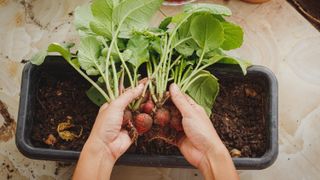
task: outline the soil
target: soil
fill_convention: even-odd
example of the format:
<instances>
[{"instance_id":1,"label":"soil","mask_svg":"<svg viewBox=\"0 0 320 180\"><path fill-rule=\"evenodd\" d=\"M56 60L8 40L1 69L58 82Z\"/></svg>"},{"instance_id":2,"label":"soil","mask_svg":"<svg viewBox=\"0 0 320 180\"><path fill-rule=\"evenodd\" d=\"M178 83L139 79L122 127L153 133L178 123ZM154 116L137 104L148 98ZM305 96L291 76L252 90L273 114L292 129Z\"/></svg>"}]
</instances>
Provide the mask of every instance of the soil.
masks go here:
<instances>
[{"instance_id":1,"label":"soil","mask_svg":"<svg viewBox=\"0 0 320 180\"><path fill-rule=\"evenodd\" d=\"M1 100L0 101L0 115L3 120L3 122L0 127L0 142L6 142L10 140L14 135L16 128L16 124L15 120L14 120L9 112L7 107L5 103Z\"/></svg>"},{"instance_id":2,"label":"soil","mask_svg":"<svg viewBox=\"0 0 320 180\"><path fill-rule=\"evenodd\" d=\"M35 146L57 149L81 150L83 145L88 137L98 111L98 107L91 102L87 97L85 92L90 86L87 82L77 75L71 76L66 76L61 79L57 79L48 74L42 74L39 84L36 106L35 118L32 133L32 141ZM220 78L220 91L213 109L212 121L219 135L231 154L237 151L236 155L242 157L258 157L263 155L266 150L267 139L266 124L264 114L265 89L263 84L241 79L235 81L228 78ZM148 133L138 138L137 143L132 145L126 153L147 154L176 155L180 155L179 150L173 145L165 143L163 140L147 141L148 137ZM72 134L79 135L82 127L83 131L79 138L75 137L72 141L63 140L58 134L57 129L59 123L65 123L69 121L74 127L67 129ZM158 131L156 125L153 130ZM170 131L170 129L163 129L163 131Z\"/></svg>"},{"instance_id":3,"label":"soil","mask_svg":"<svg viewBox=\"0 0 320 180\"><path fill-rule=\"evenodd\" d=\"M240 151L242 157L260 157L265 153L267 140L266 134L265 109L265 105L264 101L266 101L265 89L263 84L259 84L258 82L250 83L249 80L240 80L236 81L229 79L222 79L219 94L214 105L213 112L211 119L217 132L229 151Z\"/></svg>"},{"instance_id":4,"label":"soil","mask_svg":"<svg viewBox=\"0 0 320 180\"><path fill-rule=\"evenodd\" d=\"M98 107L87 98L85 91L90 87L88 83L80 77L76 75L71 75L61 79L57 79L53 76L43 73L39 82L38 94L37 96L35 118L32 133L33 145L40 147L48 147L56 149L81 150L83 145L88 137L98 111ZM67 129L74 134L79 134L82 127L83 130L82 135L78 138L76 138L72 141L66 141L61 138L58 133L57 130L59 123L67 122L69 119L74 126L72 129ZM50 143L44 143L46 142L52 142Z\"/></svg>"}]
</instances>

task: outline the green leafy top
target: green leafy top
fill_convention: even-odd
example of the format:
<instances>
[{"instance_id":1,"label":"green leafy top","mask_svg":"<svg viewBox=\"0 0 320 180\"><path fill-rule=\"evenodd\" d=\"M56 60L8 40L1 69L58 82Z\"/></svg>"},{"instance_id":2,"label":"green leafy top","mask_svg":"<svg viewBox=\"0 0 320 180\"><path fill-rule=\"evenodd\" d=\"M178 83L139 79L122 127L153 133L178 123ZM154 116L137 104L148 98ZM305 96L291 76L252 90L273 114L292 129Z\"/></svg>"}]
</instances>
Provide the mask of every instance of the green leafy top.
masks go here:
<instances>
[{"instance_id":1,"label":"green leafy top","mask_svg":"<svg viewBox=\"0 0 320 180\"><path fill-rule=\"evenodd\" d=\"M215 4L197 3L199 4L191 4L185 5L184 10L185 12L190 13L203 12L207 12L214 15L231 16L232 14L231 10L228 8L224 6Z\"/></svg>"},{"instance_id":2,"label":"green leafy top","mask_svg":"<svg viewBox=\"0 0 320 180\"><path fill-rule=\"evenodd\" d=\"M193 39L197 42L198 46L206 52L220 47L224 40L224 30L220 22L210 14L205 14L203 15L199 15L193 18L191 22L190 31Z\"/></svg>"},{"instance_id":3,"label":"green leafy top","mask_svg":"<svg viewBox=\"0 0 320 180\"><path fill-rule=\"evenodd\" d=\"M85 5L77 7L75 10L75 14L74 23L76 29L79 30L87 32L90 32L91 30L89 26L89 23L93 20L93 16L91 10L91 6L89 4L85 4Z\"/></svg>"},{"instance_id":4,"label":"green leafy top","mask_svg":"<svg viewBox=\"0 0 320 180\"><path fill-rule=\"evenodd\" d=\"M123 30L128 31L132 29L138 30L142 30L149 26L148 25L148 24L152 16L151 15L155 13L160 7L162 3L162 1L156 0L127 0L122 2L117 6L115 7L114 12L112 15L112 18L115 25L122 28Z\"/></svg>"},{"instance_id":5,"label":"green leafy top","mask_svg":"<svg viewBox=\"0 0 320 180\"><path fill-rule=\"evenodd\" d=\"M46 51L41 51L34 55L31 62L37 65L42 64L47 54L55 52L61 54L69 64L73 67L86 79L93 85L86 93L92 101L99 105L106 101L110 102L117 97L128 87L135 87L143 76L148 77L148 88L155 103L162 104L166 101L166 94L168 83L174 82L180 87L182 91L187 93L206 110L210 116L212 106L219 90L218 79L204 69L216 63L237 64L246 75L246 68L250 66L249 62L227 55L225 51L239 48L243 42L243 30L239 26L227 21L223 17L231 15L231 11L226 7L214 4L190 4L185 6L183 12L174 16L165 18L160 24L158 28L148 26L151 18L159 9L163 1L159 0L93 0L91 4L87 4L76 8L74 24L79 33L80 41L77 52L71 52L72 45L51 43ZM131 103L130 108L134 109L139 106L140 100ZM142 76L139 72L146 72ZM96 76L95 79L89 76Z\"/></svg>"}]
</instances>

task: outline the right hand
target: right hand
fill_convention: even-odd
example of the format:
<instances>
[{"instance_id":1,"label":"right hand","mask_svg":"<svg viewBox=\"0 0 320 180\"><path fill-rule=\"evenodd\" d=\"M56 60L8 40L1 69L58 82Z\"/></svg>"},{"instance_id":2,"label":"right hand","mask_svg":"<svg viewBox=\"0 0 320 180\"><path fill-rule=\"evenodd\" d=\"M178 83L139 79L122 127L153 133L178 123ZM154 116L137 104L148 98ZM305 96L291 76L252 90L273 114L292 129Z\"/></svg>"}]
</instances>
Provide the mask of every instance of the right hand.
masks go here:
<instances>
[{"instance_id":1,"label":"right hand","mask_svg":"<svg viewBox=\"0 0 320 180\"><path fill-rule=\"evenodd\" d=\"M180 91L180 90L176 84L171 84L170 89L170 93L172 101L181 113L183 118L182 123L185 134L185 136L179 140L178 146L181 152L190 164L201 170L205 170L210 163L208 156L212 156L212 154L219 154L221 153L225 155L229 153L216 132L211 121L207 115L204 109L188 96Z\"/></svg>"}]
</instances>

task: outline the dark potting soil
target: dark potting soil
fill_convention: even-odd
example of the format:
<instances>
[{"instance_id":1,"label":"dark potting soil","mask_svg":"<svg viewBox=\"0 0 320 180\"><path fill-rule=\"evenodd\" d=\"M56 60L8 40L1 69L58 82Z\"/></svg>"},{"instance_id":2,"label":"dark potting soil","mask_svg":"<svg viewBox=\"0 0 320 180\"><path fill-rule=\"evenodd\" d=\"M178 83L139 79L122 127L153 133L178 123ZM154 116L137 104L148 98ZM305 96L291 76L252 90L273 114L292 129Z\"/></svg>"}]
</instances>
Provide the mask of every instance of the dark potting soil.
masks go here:
<instances>
[{"instance_id":1,"label":"dark potting soil","mask_svg":"<svg viewBox=\"0 0 320 180\"><path fill-rule=\"evenodd\" d=\"M241 157L261 157L266 152L267 140L267 134L266 130L267 125L265 121L265 104L266 98L265 86L256 82L253 83L248 80L241 80L235 81L227 78L225 79L220 79L220 91L213 108L213 113L211 119L217 132L229 151L237 150L241 152Z\"/></svg>"},{"instance_id":2,"label":"dark potting soil","mask_svg":"<svg viewBox=\"0 0 320 180\"><path fill-rule=\"evenodd\" d=\"M88 99L85 92L90 86L87 82L78 75L66 76L58 79L51 75L43 73L40 78L36 103L36 109L32 132L32 143L37 147L43 147L56 149L81 150L83 145L88 137L99 108ZM258 157L263 155L266 150L266 126L264 108L265 94L264 85L256 82L252 83L248 80L238 80L234 81L229 78L220 78L220 92L213 108L213 114L211 118L216 129L219 135L229 151L236 149L241 151L241 157ZM144 135L138 139L137 144L133 144L129 149L127 153L149 154L174 155L180 155L179 151L175 146L167 144L163 141L159 140L153 141L146 143ZM79 135L82 128L84 130L79 138L75 137L72 141L64 141L58 134L57 130L58 124L68 122L75 126L66 130L75 135Z\"/></svg>"},{"instance_id":3,"label":"dark potting soil","mask_svg":"<svg viewBox=\"0 0 320 180\"><path fill-rule=\"evenodd\" d=\"M53 76L46 73L40 74L39 86L37 91L37 95L35 117L33 124L32 135L33 144L38 147L47 147L56 149L71 150L81 150L85 142L89 135L99 108L88 99L85 92L90 86L84 79L76 75L72 75L62 78L56 78ZM82 128L83 130L82 135L78 138L76 138L72 141L65 141L58 135L57 128L59 123L68 122L68 119L75 126L71 130L67 129L78 136Z\"/></svg>"}]
</instances>

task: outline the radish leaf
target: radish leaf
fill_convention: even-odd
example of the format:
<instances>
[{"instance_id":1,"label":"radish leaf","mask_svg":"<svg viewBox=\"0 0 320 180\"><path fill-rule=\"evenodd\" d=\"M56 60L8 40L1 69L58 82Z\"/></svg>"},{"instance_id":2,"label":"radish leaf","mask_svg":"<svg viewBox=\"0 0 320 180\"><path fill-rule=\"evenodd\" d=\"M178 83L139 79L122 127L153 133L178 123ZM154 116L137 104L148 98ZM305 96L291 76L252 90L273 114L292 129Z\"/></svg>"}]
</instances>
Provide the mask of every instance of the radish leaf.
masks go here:
<instances>
[{"instance_id":1,"label":"radish leaf","mask_svg":"<svg viewBox=\"0 0 320 180\"><path fill-rule=\"evenodd\" d=\"M240 67L244 75L246 75L247 71L247 68L251 66L252 65L249 61L238 59L240 58L230 57L232 56L227 56L218 61L218 63L229 64L238 64Z\"/></svg>"},{"instance_id":2,"label":"radish leaf","mask_svg":"<svg viewBox=\"0 0 320 180\"><path fill-rule=\"evenodd\" d=\"M242 45L243 41L243 31L241 28L241 27L229 22L221 22L222 25L224 30L224 39L225 39L222 45L221 44L221 48L225 50L229 50L238 48Z\"/></svg>"},{"instance_id":3,"label":"radish leaf","mask_svg":"<svg viewBox=\"0 0 320 180\"><path fill-rule=\"evenodd\" d=\"M93 86L89 88L86 92L86 94L91 101L98 106L99 106L103 105L106 101L106 100L102 94Z\"/></svg>"},{"instance_id":4,"label":"radish leaf","mask_svg":"<svg viewBox=\"0 0 320 180\"><path fill-rule=\"evenodd\" d=\"M55 52L59 53L63 56L65 60L70 61L71 61L71 54L68 48L64 47L64 46L57 43L53 43L49 45L47 51L48 52Z\"/></svg>"},{"instance_id":5,"label":"radish leaf","mask_svg":"<svg viewBox=\"0 0 320 180\"><path fill-rule=\"evenodd\" d=\"M184 12L190 13L201 12L208 12L215 15L231 16L232 14L231 10L230 9L226 7L221 5L213 4L198 3L196 4L191 4L185 5L184 10Z\"/></svg>"},{"instance_id":6,"label":"radish leaf","mask_svg":"<svg viewBox=\"0 0 320 180\"><path fill-rule=\"evenodd\" d=\"M186 57L191 56L193 54L194 50L194 48L193 48L186 43L185 43L178 45L175 49L182 55L184 55Z\"/></svg>"},{"instance_id":7,"label":"radish leaf","mask_svg":"<svg viewBox=\"0 0 320 180\"><path fill-rule=\"evenodd\" d=\"M128 61L130 63L136 68L140 67L140 65L149 60L149 52L148 50L149 42L146 38L141 35L134 35L129 41L127 46L128 50L130 50L132 54Z\"/></svg>"},{"instance_id":8,"label":"radish leaf","mask_svg":"<svg viewBox=\"0 0 320 180\"><path fill-rule=\"evenodd\" d=\"M193 38L202 49L206 52L210 50L218 48L223 42L224 40L224 35L223 28L218 20L212 16L207 14L203 14L205 15L200 15L193 18L191 23L190 30L191 34Z\"/></svg>"},{"instance_id":9,"label":"radish leaf","mask_svg":"<svg viewBox=\"0 0 320 180\"><path fill-rule=\"evenodd\" d=\"M172 17L166 17L166 18L162 20L159 26L159 28L166 31L168 29L168 25L171 23L172 19Z\"/></svg>"},{"instance_id":10,"label":"radish leaf","mask_svg":"<svg viewBox=\"0 0 320 180\"><path fill-rule=\"evenodd\" d=\"M47 52L48 51L42 50L38 52L32 56L31 60L30 60L32 64L39 65L40 65L44 62L46 55L47 57Z\"/></svg>"},{"instance_id":11,"label":"radish leaf","mask_svg":"<svg viewBox=\"0 0 320 180\"><path fill-rule=\"evenodd\" d=\"M206 71L200 71L195 78L196 80L190 85L188 90L187 91L187 92L198 104L202 106L208 115L209 116L210 116L212 111L211 110L213 106L216 97L217 97L219 90L219 85L218 81L210 72Z\"/></svg>"},{"instance_id":12,"label":"radish leaf","mask_svg":"<svg viewBox=\"0 0 320 180\"><path fill-rule=\"evenodd\" d=\"M84 32L91 32L89 25L90 21L94 20L93 19L92 12L91 14L91 9L89 4L85 4L85 5L77 7L75 10L75 16L74 23L76 30L80 30Z\"/></svg>"},{"instance_id":13,"label":"radish leaf","mask_svg":"<svg viewBox=\"0 0 320 180\"><path fill-rule=\"evenodd\" d=\"M152 16L160 7L163 1L164 0L124 0L126 1L122 1L119 5L115 7L113 12L112 17L114 24L121 28L122 31L129 31L133 29L140 30L144 29L147 27Z\"/></svg>"},{"instance_id":14,"label":"radish leaf","mask_svg":"<svg viewBox=\"0 0 320 180\"><path fill-rule=\"evenodd\" d=\"M118 4L118 2L113 0L95 0L92 2L91 9L92 13L94 17L94 19L91 23L90 21L90 27L92 30L94 32L99 35L101 35L111 39L112 35L112 15L114 7Z\"/></svg>"},{"instance_id":15,"label":"radish leaf","mask_svg":"<svg viewBox=\"0 0 320 180\"><path fill-rule=\"evenodd\" d=\"M98 69L100 65L100 62L98 62L98 58L100 54L100 46L99 42L95 37L91 36L86 36L88 37L81 38L79 48L78 57L80 65L83 70L88 70L92 72L93 69L99 70Z\"/></svg>"}]
</instances>

